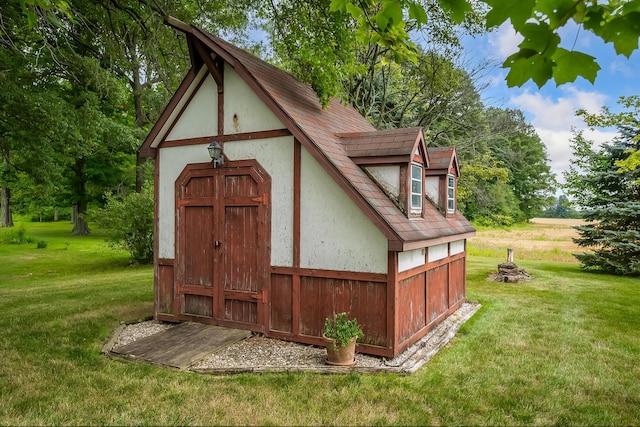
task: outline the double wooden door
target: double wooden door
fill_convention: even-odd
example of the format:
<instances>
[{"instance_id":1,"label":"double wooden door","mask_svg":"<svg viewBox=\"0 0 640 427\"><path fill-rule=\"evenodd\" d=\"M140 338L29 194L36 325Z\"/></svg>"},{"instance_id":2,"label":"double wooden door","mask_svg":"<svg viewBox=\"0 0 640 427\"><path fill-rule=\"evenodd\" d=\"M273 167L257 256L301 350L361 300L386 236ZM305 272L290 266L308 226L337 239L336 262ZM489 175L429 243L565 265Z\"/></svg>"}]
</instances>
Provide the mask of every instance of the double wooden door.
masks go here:
<instances>
[{"instance_id":1,"label":"double wooden door","mask_svg":"<svg viewBox=\"0 0 640 427\"><path fill-rule=\"evenodd\" d=\"M267 303L270 257L270 178L256 161L236 161L214 169L210 163L188 165L176 181L176 255L174 311L181 320L189 320L259 331L263 331L267 321Z\"/></svg>"}]
</instances>

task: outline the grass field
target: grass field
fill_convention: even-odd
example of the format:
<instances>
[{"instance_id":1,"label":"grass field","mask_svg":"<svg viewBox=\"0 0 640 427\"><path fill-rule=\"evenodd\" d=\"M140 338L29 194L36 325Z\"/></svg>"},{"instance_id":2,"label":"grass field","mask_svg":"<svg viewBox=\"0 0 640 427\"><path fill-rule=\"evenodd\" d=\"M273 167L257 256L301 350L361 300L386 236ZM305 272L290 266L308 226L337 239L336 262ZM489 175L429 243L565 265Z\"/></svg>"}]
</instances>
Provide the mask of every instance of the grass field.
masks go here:
<instances>
[{"instance_id":1,"label":"grass field","mask_svg":"<svg viewBox=\"0 0 640 427\"><path fill-rule=\"evenodd\" d=\"M484 304L481 310L460 330L455 340L413 376L386 374L323 375L303 373L221 376L207 376L106 359L98 351L118 322L152 314L152 268L129 266L127 254L107 248L100 235L71 238L69 224L24 224L28 235L49 242L45 249L37 249L35 244L18 245L0 244L0 425L327 425L431 425L452 424L475 425L640 425L640 287L637 279L584 273L574 261L558 262L554 248L563 253L573 251L564 239L554 240L559 234L572 231L559 224L537 224L501 231L482 230L469 244L468 297ZM505 243L515 242L516 262L532 274L533 280L523 284L503 284L485 280L505 257ZM549 246L529 251L539 241Z\"/></svg>"}]
</instances>

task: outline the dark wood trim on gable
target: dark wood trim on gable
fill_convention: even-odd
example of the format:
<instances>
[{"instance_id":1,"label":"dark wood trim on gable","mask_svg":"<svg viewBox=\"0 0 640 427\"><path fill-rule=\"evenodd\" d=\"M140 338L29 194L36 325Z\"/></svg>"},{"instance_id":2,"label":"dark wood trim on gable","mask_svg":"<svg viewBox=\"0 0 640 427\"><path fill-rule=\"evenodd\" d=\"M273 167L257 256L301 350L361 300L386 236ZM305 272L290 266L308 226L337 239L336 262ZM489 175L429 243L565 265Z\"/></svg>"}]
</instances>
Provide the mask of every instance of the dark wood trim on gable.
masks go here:
<instances>
[{"instance_id":1,"label":"dark wood trim on gable","mask_svg":"<svg viewBox=\"0 0 640 427\"><path fill-rule=\"evenodd\" d=\"M156 158L156 147L151 147L151 144L155 139L164 125L171 115L188 89L195 79L198 73L194 68L191 68L181 83L176 92L169 102L167 106L145 140L139 151L139 157L145 157Z\"/></svg>"},{"instance_id":2,"label":"dark wood trim on gable","mask_svg":"<svg viewBox=\"0 0 640 427\"><path fill-rule=\"evenodd\" d=\"M293 187L293 267L296 268L300 267L300 244L301 228L300 224L301 208L301 146L297 138L294 142Z\"/></svg>"},{"instance_id":3,"label":"dark wood trim on gable","mask_svg":"<svg viewBox=\"0 0 640 427\"><path fill-rule=\"evenodd\" d=\"M363 166L370 166L387 164L391 164L406 163L410 161L411 157L407 155L396 155L394 156L366 157L351 157L351 160L358 165Z\"/></svg>"},{"instance_id":4,"label":"dark wood trim on gable","mask_svg":"<svg viewBox=\"0 0 640 427\"><path fill-rule=\"evenodd\" d=\"M184 112L188 107L195 96L202 86L206 80L209 74L207 71L201 80L197 82L196 86L176 116L174 120L169 127L166 132L158 146L162 145L168 135L170 135L172 131L175 126L180 120Z\"/></svg>"},{"instance_id":5,"label":"dark wood trim on gable","mask_svg":"<svg viewBox=\"0 0 640 427\"><path fill-rule=\"evenodd\" d=\"M214 61L214 60L211 56L211 51L207 51L203 45L200 41L196 41L194 44L199 55L202 59L206 65L210 73L219 87L224 86L224 81L222 73L218 66Z\"/></svg>"},{"instance_id":6,"label":"dark wood trim on gable","mask_svg":"<svg viewBox=\"0 0 640 427\"><path fill-rule=\"evenodd\" d=\"M290 136L291 134L288 129L278 129L274 130L251 132L234 134L220 135L173 140L166 140L160 143L160 147L164 148L171 147L194 145L209 143L214 140L222 144L229 141L236 141L261 139L274 138L286 136Z\"/></svg>"},{"instance_id":7,"label":"dark wood trim on gable","mask_svg":"<svg viewBox=\"0 0 640 427\"><path fill-rule=\"evenodd\" d=\"M217 116L218 124L218 135L224 135L224 83L218 85L218 118ZM215 68L219 70L221 81L224 82L224 61L218 56L216 56L215 61Z\"/></svg>"}]
</instances>

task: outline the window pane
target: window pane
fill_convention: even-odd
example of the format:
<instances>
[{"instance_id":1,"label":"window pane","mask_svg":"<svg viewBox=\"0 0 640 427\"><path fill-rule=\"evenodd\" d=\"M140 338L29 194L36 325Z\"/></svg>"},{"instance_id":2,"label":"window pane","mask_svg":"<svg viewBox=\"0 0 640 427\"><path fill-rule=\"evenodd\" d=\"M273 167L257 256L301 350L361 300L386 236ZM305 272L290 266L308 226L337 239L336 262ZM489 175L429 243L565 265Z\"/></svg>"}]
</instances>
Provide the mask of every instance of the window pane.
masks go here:
<instances>
[{"instance_id":1,"label":"window pane","mask_svg":"<svg viewBox=\"0 0 640 427\"><path fill-rule=\"evenodd\" d=\"M419 181L412 181L412 193L422 194L421 193L421 182Z\"/></svg>"},{"instance_id":2,"label":"window pane","mask_svg":"<svg viewBox=\"0 0 640 427\"><path fill-rule=\"evenodd\" d=\"M422 176L422 167L418 165L412 165L412 178L415 179L421 180Z\"/></svg>"},{"instance_id":3,"label":"window pane","mask_svg":"<svg viewBox=\"0 0 640 427\"><path fill-rule=\"evenodd\" d=\"M421 206L421 196L419 195L412 195L411 199L412 201L412 207L415 208L420 208Z\"/></svg>"}]
</instances>

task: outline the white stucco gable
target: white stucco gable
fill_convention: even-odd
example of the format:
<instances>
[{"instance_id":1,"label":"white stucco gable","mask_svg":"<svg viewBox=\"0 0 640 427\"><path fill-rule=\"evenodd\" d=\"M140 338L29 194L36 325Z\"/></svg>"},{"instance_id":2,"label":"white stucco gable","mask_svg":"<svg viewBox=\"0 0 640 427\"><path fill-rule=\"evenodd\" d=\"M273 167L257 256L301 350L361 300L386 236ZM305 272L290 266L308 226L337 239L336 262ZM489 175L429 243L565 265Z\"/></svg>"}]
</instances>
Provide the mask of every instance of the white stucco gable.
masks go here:
<instances>
[{"instance_id":1,"label":"white stucco gable","mask_svg":"<svg viewBox=\"0 0 640 427\"><path fill-rule=\"evenodd\" d=\"M193 86L198 85L197 89L190 100L186 104L183 112L174 122L166 140L175 140L216 135L218 126L217 119L218 98L216 82L211 75L206 75L201 85L196 81Z\"/></svg>"}]
</instances>

